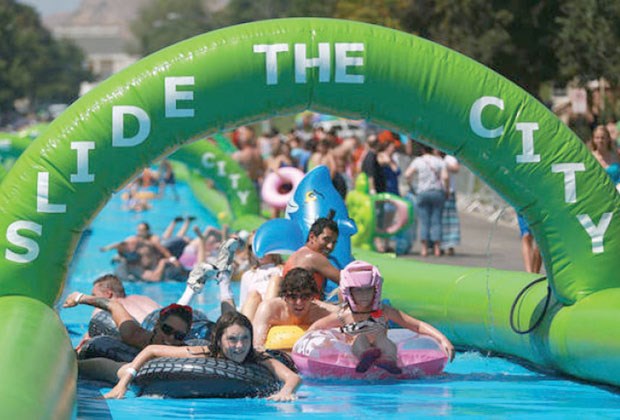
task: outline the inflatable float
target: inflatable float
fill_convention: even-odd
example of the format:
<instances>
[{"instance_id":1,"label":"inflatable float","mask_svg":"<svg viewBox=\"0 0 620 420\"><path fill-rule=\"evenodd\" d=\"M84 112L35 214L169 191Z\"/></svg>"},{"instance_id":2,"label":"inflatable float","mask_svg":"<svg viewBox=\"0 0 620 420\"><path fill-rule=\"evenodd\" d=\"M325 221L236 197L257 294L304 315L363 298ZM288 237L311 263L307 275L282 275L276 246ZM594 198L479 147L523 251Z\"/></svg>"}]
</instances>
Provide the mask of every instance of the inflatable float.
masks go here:
<instances>
[{"instance_id":1,"label":"inflatable float","mask_svg":"<svg viewBox=\"0 0 620 420\"><path fill-rule=\"evenodd\" d=\"M274 172L270 172L264 179L261 191L261 196L264 202L275 209L281 210L286 208L288 202L293 195L296 187L304 176L302 171L293 167L283 167Z\"/></svg>"},{"instance_id":2,"label":"inflatable float","mask_svg":"<svg viewBox=\"0 0 620 420\"><path fill-rule=\"evenodd\" d=\"M102 310L95 313L91 318L89 322L88 329L89 336L92 337L103 335L114 337L120 337L118 329L110 313ZM210 340L211 330L215 323L209 320L206 314L199 310L192 310L193 319L191 328L186 339L201 339ZM159 318L160 309L157 309L146 316L141 324L142 327L147 330L152 330Z\"/></svg>"},{"instance_id":3,"label":"inflatable float","mask_svg":"<svg viewBox=\"0 0 620 420\"><path fill-rule=\"evenodd\" d=\"M352 246L367 249L374 249L374 237L389 237L401 233L411 225L414 216L412 203L408 200L390 193L369 194L367 176L363 173L359 173L355 183L355 189L349 192L346 197L346 204L350 215L358 227L358 233L351 238ZM377 221L377 215L381 212L386 212L387 207L392 209L389 222L385 226L379 227ZM380 211L379 206L384 207Z\"/></svg>"},{"instance_id":4,"label":"inflatable float","mask_svg":"<svg viewBox=\"0 0 620 420\"><path fill-rule=\"evenodd\" d=\"M292 350L295 344L306 332L307 326L285 325L280 326L274 326L269 329L265 343L265 348L273 350L290 351Z\"/></svg>"},{"instance_id":5,"label":"inflatable float","mask_svg":"<svg viewBox=\"0 0 620 420\"><path fill-rule=\"evenodd\" d=\"M351 352L351 346L345 343L346 339L345 335L337 330L319 330L309 332L297 341L293 348L291 356L299 370L304 376L318 378L367 379L386 379L390 378L405 379L439 375L443 370L447 362L447 357L436 341L429 337L419 335L404 329L389 329L388 336L398 347L398 366L403 369L401 374L393 375L373 365L367 372L359 373L354 370L359 361Z\"/></svg>"},{"instance_id":6,"label":"inflatable float","mask_svg":"<svg viewBox=\"0 0 620 420\"><path fill-rule=\"evenodd\" d=\"M242 365L226 359L204 357L206 358L158 358L148 362L138 371L134 381L139 395L156 395L174 398L237 398L266 396L278 390L281 385L267 368L260 365L248 364Z\"/></svg>"},{"instance_id":7,"label":"inflatable float","mask_svg":"<svg viewBox=\"0 0 620 420\"><path fill-rule=\"evenodd\" d=\"M436 325L456 344L522 357L541 367L549 367L585 380L620 386L620 337L616 334L619 311L620 197L608 176L579 139L542 104L508 80L463 55L409 34L364 23L316 18L298 18L250 23L210 32L159 51L107 79L70 106L22 154L0 184L0 315L5 321L0 326L0 369L7 380L0 381L0 409L6 418L70 417L75 403L76 363L68 335L53 308L62 292L68 266L82 231L115 191L155 159L196 138L274 116L310 110L358 119L364 118L442 149L459 159L526 217L543 256L552 298L548 310L541 314L548 291L544 282L531 287L517 305L515 317L524 324L544 317L532 334L520 335L511 330L509 310L518 295L535 277L522 273L427 266L360 252L361 258L379 265L385 277L384 294L394 305ZM322 198L311 193L297 205ZM355 231L341 228L342 242ZM308 219L329 215L330 207L324 213L308 214ZM348 220L336 215L339 224Z\"/></svg>"}]
</instances>

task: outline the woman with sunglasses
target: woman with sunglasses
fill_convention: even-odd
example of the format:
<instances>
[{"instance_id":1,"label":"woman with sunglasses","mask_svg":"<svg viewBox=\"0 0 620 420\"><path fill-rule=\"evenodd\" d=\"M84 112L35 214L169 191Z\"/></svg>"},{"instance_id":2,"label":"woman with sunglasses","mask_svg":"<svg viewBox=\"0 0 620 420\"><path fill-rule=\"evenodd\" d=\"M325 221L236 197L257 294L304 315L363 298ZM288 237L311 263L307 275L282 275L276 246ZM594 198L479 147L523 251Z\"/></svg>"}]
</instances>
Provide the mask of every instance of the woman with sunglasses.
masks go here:
<instances>
[{"instance_id":1,"label":"woman with sunglasses","mask_svg":"<svg viewBox=\"0 0 620 420\"><path fill-rule=\"evenodd\" d=\"M226 312L219 318L212 332L211 343L208 347L200 346L175 347L163 345L150 345L140 352L132 362L119 369L118 374L120 379L116 386L103 397L107 399L114 398L122 398L125 394L129 385L141 367L147 362L157 357L182 358L190 358L209 357L227 359L239 364L259 364L267 368L283 385L279 391L268 397L269 400L278 401L292 401L296 399L295 392L301 382L300 377L279 361L256 351L252 344L253 339L251 322L243 314L236 312Z\"/></svg>"},{"instance_id":2,"label":"woman with sunglasses","mask_svg":"<svg viewBox=\"0 0 620 420\"><path fill-rule=\"evenodd\" d=\"M173 304L161 309L159 319L153 330L148 330L142 327L131 315L119 301L102 297L92 296L77 292L73 292L66 299L63 305L64 308L74 307L80 304L84 304L108 311L112 316L114 322L119 330L121 341L138 349L142 349L150 344L182 345L185 335L190 331L192 320L192 310L190 306Z\"/></svg>"},{"instance_id":3,"label":"woman with sunglasses","mask_svg":"<svg viewBox=\"0 0 620 420\"><path fill-rule=\"evenodd\" d=\"M151 344L158 344L174 346L180 346L184 344L184 339L189 332L192 324L193 312L191 307L174 303L165 307L160 310L158 319L153 330L147 330L140 325L119 302L105 298L86 295L74 292L67 299L63 306L67 307L85 304L109 311L112 315L113 319L119 330L121 341L137 350L141 350ZM117 382L117 371L124 363L101 357L96 357L91 359L78 361L78 370L80 377L111 382Z\"/></svg>"}]
</instances>

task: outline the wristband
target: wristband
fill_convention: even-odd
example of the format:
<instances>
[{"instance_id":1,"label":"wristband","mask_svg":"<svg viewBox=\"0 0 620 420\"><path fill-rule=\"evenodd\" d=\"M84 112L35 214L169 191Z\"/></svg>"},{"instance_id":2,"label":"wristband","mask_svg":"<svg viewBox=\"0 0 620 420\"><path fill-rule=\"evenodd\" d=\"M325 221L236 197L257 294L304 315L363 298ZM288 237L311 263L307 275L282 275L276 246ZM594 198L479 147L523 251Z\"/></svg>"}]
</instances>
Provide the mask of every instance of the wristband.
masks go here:
<instances>
[{"instance_id":1,"label":"wristband","mask_svg":"<svg viewBox=\"0 0 620 420\"><path fill-rule=\"evenodd\" d=\"M79 304L81 299L84 295L83 293L78 293L78 294L75 299L76 304Z\"/></svg>"},{"instance_id":2,"label":"wristband","mask_svg":"<svg viewBox=\"0 0 620 420\"><path fill-rule=\"evenodd\" d=\"M137 370L131 367L127 367L129 368L126 368L126 372L130 374L133 378L134 377L137 375Z\"/></svg>"}]
</instances>

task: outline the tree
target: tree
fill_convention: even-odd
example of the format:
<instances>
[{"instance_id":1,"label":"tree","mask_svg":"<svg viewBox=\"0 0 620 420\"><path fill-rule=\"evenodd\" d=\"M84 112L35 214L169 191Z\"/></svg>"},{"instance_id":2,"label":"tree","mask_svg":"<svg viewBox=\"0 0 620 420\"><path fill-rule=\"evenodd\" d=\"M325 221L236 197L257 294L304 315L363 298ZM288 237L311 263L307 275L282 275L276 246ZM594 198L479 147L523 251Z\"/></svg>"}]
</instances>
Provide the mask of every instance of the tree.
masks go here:
<instances>
[{"instance_id":1,"label":"tree","mask_svg":"<svg viewBox=\"0 0 620 420\"><path fill-rule=\"evenodd\" d=\"M155 0L146 4L140 11L138 17L132 24L132 32L138 41L137 52L144 56L180 41L198 35L211 29L210 21L200 0Z\"/></svg>"},{"instance_id":2,"label":"tree","mask_svg":"<svg viewBox=\"0 0 620 420\"><path fill-rule=\"evenodd\" d=\"M308 1L306 0L267 0L263 1L241 0L231 0L225 8L214 16L215 25L216 28L260 20L290 17L333 17L338 0Z\"/></svg>"},{"instance_id":3,"label":"tree","mask_svg":"<svg viewBox=\"0 0 620 420\"><path fill-rule=\"evenodd\" d=\"M401 20L402 13L406 8L409 2L405 0L341 0L337 2L334 14L334 17L359 21L375 24L395 29L404 30Z\"/></svg>"},{"instance_id":4,"label":"tree","mask_svg":"<svg viewBox=\"0 0 620 420\"><path fill-rule=\"evenodd\" d=\"M576 77L584 81L603 77L617 85L620 78L620 2L611 0L566 0L561 8L562 15L557 18L560 29L555 43L557 56L559 60L560 74L567 79Z\"/></svg>"},{"instance_id":5,"label":"tree","mask_svg":"<svg viewBox=\"0 0 620 420\"><path fill-rule=\"evenodd\" d=\"M560 27L555 19L558 15L560 2L556 0L513 0L509 2L496 2L504 4L513 17L506 29L510 35L511 49L507 55L500 51L495 58L493 65L499 72L533 94L537 96L543 83L556 79L558 70L558 60L554 50L554 40Z\"/></svg>"},{"instance_id":6,"label":"tree","mask_svg":"<svg viewBox=\"0 0 620 420\"><path fill-rule=\"evenodd\" d=\"M31 106L52 101L71 102L77 98L81 81L89 79L89 74L83 67L84 58L80 50L67 42L54 40L49 32L42 26L38 15L31 7L18 4L12 0L4 0L0 5L0 111L5 112L12 110L14 101L21 98L29 99Z\"/></svg>"},{"instance_id":7,"label":"tree","mask_svg":"<svg viewBox=\"0 0 620 420\"><path fill-rule=\"evenodd\" d=\"M513 15L505 9L495 9L493 4L485 0L466 0L462 1L436 0L434 10L434 16L430 23L429 34L431 39L475 59L488 66L493 67L495 57L499 54L509 55L514 50L507 27L513 19Z\"/></svg>"}]
</instances>

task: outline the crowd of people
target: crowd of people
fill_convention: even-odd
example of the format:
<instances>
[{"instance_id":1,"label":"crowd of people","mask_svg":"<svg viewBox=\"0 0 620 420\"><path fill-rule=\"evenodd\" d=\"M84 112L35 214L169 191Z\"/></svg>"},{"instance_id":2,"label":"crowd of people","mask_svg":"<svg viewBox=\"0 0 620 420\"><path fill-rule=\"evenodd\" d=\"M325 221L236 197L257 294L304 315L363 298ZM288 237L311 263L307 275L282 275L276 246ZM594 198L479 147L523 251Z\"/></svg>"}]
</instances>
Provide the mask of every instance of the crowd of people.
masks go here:
<instances>
[{"instance_id":1,"label":"crowd of people","mask_svg":"<svg viewBox=\"0 0 620 420\"><path fill-rule=\"evenodd\" d=\"M107 275L95 280L91 295L76 291L67 295L63 307L68 308L80 305L88 305L109 312L118 329L121 341L140 352L131 362L125 363L103 358L80 360L79 373L81 377L106 381L116 384L105 398L122 398L139 368L155 357L207 357L224 358L237 363L263 364L282 383L282 387L268 398L278 401L293 401L301 379L297 373L265 352L265 342L269 328L280 325L300 325L311 330L329 328L341 322L343 331L348 331L353 352L359 360L356 370L362 373L374 366L396 375L402 372L397 363L395 345L386 337L389 320L413 331L436 339L451 360L455 349L443 334L429 325L383 303L381 297L381 275L376 267L363 263L363 270L356 268L356 276L364 278L354 284L347 283L347 268L340 270L327 259L338 239L338 227L334 220L320 217L312 224L306 243L283 264L279 257L259 258L252 253L251 238L239 231L221 242L216 258L197 261L188 274L186 292L177 302L160 309L158 319L151 331L139 323L148 302L148 309L161 308L146 297L126 296L120 279L114 275ZM208 280L220 283L220 298L222 302L221 315L210 333L208 345L188 346L184 343L192 324L191 298L186 298L187 290L192 295L200 293ZM244 304L237 307L230 286L230 279L234 272L243 270L241 290L245 290ZM147 247L170 249L163 246L164 241L145 234L145 226L141 226L139 234L124 241L132 243L138 235ZM340 303L326 301L325 287L328 279L339 285ZM102 250L119 249L120 244L111 244ZM249 258L248 266L238 261ZM373 328L367 328L367 323L373 323Z\"/></svg>"},{"instance_id":2,"label":"crowd of people","mask_svg":"<svg viewBox=\"0 0 620 420\"><path fill-rule=\"evenodd\" d=\"M334 129L326 131L323 125L313 123L314 113L304 113L300 119L297 127L284 134L272 129L257 137L252 127L242 126L232 134L233 143L240 149L231 156L246 170L260 194L262 182L267 175L284 167L296 167L304 173L319 165L327 166L335 188L344 199L348 192L354 189L357 178L362 174L367 178L369 194L390 193L408 199L415 208L414 214L417 220L412 222L409 229L388 239L376 238L373 245L378 252L395 252L400 255L410 253L420 230L421 255L454 255L455 249L460 243L460 227L456 204L455 176L459 170L459 163L453 156L447 155L386 130L367 130L365 135L347 133L343 135ZM387 202L376 209L376 227L380 232L396 218L394 208Z\"/></svg>"},{"instance_id":3,"label":"crowd of people","mask_svg":"<svg viewBox=\"0 0 620 420\"><path fill-rule=\"evenodd\" d=\"M311 227L305 244L283 262L281 255L256 256L252 250L252 233L193 227L194 237L188 236L194 217L175 217L160 236L153 233L146 222L139 223L135 235L102 247L101 252L115 251L115 275L105 275L95 281L91 294L75 292L68 295L63 306L67 308L82 304L109 311L120 333L120 341L140 351L130 364L98 359L80 361L80 376L105 380L116 384L105 398L122 398L136 373L145 363L156 357L207 357L224 358L237 363L262 364L284 385L269 398L278 401L292 401L302 380L297 373L265 352L268 330L278 325L299 325L309 330L339 328L347 337L358 363L355 371L364 372L374 366L396 375L402 372L396 357L396 348L386 335L389 321L436 339L451 360L454 356L454 347L440 331L380 301L382 277L376 267L356 260L364 279L351 282L347 269L340 270L327 259L338 239L338 227L334 220L319 217ZM371 133L364 139L353 137L339 138L335 132L312 126L307 115L299 127L284 136L274 130L258 138L251 127L240 127L231 138L239 149L233 156L245 169L259 191L265 175L285 167L295 167L305 172L318 165L327 165L335 188L344 198L362 173L367 178L369 194L386 192L407 197L415 207L416 221L408 230L386 241L378 240L374 245L378 251L390 251L394 243L398 255L408 253L419 235L421 256L453 255L461 239L456 200L455 175L459 170L459 162L453 157L387 131ZM209 279L218 283L222 314L211 333L208 345L187 346L185 341L192 324L192 297L201 292ZM167 280L186 281L186 290L178 301L163 308L145 296L125 296L122 281L140 281L154 282ZM595 126L587 146L615 183L620 181L620 161L617 144L606 125ZM157 176L148 169L130 187L130 200L151 200L145 195L161 196L163 187L174 186L174 174L169 163L164 163ZM519 218L526 271L539 272L542 260L526 221ZM338 284L339 303L327 301L325 290L328 279ZM145 313L159 309L159 319L151 330L140 325ZM390 208L377 208L378 225L389 223ZM241 280L239 297L235 300L230 281L235 277Z\"/></svg>"}]
</instances>

